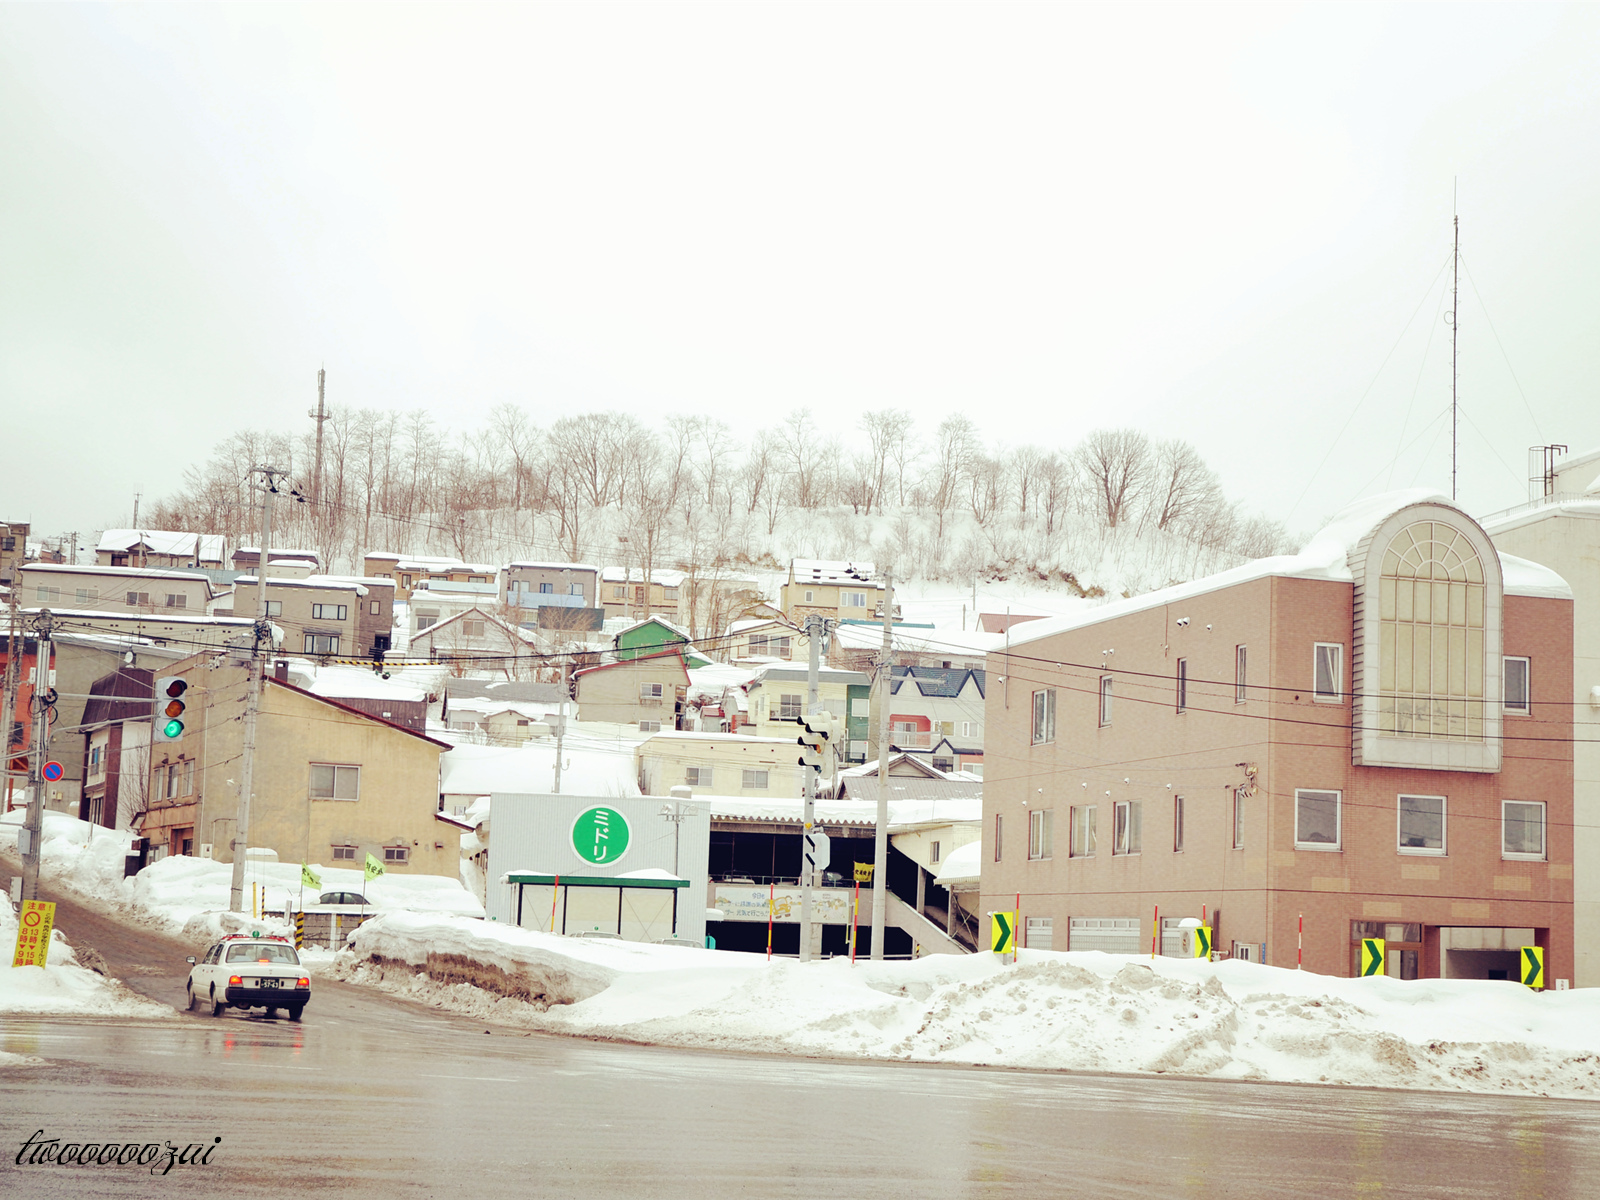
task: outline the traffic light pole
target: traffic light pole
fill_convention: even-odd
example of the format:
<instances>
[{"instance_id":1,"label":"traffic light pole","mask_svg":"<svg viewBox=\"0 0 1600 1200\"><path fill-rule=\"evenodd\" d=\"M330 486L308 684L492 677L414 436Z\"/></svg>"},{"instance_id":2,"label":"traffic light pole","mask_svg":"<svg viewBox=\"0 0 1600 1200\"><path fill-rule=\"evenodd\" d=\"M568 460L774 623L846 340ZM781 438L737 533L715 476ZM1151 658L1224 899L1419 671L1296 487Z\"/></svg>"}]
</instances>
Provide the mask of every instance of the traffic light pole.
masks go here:
<instances>
[{"instance_id":1,"label":"traffic light pole","mask_svg":"<svg viewBox=\"0 0 1600 1200\"><path fill-rule=\"evenodd\" d=\"M36 661L32 702L33 714L33 747L29 763L29 798L24 825L26 846L22 848L23 879L21 900L37 900L41 845L44 782L43 768L46 761L49 732L49 717L54 698L49 685L53 615L50 609L43 608L36 619ZM15 655L18 649L13 645L10 652Z\"/></svg>"},{"instance_id":2,"label":"traffic light pole","mask_svg":"<svg viewBox=\"0 0 1600 1200\"><path fill-rule=\"evenodd\" d=\"M894 592L892 575L886 575L883 616L883 643L878 672L881 682L878 739L878 795L874 844L874 864L872 891L871 958L880 961L884 956L886 913L886 888L888 833L888 776L890 713L892 697L892 619Z\"/></svg>"},{"instance_id":3,"label":"traffic light pole","mask_svg":"<svg viewBox=\"0 0 1600 1200\"><path fill-rule=\"evenodd\" d=\"M249 822L258 711L263 687L263 641L270 641L270 624L267 619L268 548L270 543L276 475L283 474L272 467L254 468L251 474L262 474L265 480L262 523L257 570L257 597L244 725L238 809L231 852L230 912L242 912L245 860L248 846Z\"/></svg>"}]
</instances>

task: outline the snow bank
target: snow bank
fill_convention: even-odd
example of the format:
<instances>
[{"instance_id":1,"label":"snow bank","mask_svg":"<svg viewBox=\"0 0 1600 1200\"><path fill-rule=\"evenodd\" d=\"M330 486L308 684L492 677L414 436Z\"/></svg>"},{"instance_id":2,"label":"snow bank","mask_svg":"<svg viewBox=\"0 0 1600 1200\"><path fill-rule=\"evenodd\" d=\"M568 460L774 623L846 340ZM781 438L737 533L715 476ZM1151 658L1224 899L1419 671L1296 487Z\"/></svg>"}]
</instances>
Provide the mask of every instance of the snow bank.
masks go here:
<instances>
[{"instance_id":1,"label":"snow bank","mask_svg":"<svg viewBox=\"0 0 1600 1200\"><path fill-rule=\"evenodd\" d=\"M1600 990L1536 993L1506 982L1334 978L1257 964L1023 950L1015 966L987 954L884 963L836 959L810 964L683 947L568 938L477 922L396 914L367 924L353 938L354 953L340 955L333 973L457 1011L552 1032L681 1046L826 1056L1590 1098L1600 1095Z\"/></svg>"},{"instance_id":2,"label":"snow bank","mask_svg":"<svg viewBox=\"0 0 1600 1200\"><path fill-rule=\"evenodd\" d=\"M128 990L118 981L108 978L80 964L76 954L59 930L54 932L48 955L48 967L12 967L18 921L5 891L0 891L0 1002L0 1014L71 1015L168 1018L175 1015L170 1006L153 1002ZM0 1067L39 1061L25 1056L0 1055Z\"/></svg>"}]
</instances>

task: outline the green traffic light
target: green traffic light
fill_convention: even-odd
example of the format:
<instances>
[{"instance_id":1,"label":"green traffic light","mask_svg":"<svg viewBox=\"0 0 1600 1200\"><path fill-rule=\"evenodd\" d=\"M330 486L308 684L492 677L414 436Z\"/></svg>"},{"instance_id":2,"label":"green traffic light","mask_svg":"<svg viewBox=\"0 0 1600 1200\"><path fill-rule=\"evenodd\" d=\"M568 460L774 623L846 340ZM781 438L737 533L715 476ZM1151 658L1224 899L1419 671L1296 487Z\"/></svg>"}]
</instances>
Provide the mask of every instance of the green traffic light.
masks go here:
<instances>
[{"instance_id":1,"label":"green traffic light","mask_svg":"<svg viewBox=\"0 0 1600 1200\"><path fill-rule=\"evenodd\" d=\"M182 721L174 719L168 721L163 728L163 734L166 738L173 739L180 737L184 730L184 725Z\"/></svg>"}]
</instances>

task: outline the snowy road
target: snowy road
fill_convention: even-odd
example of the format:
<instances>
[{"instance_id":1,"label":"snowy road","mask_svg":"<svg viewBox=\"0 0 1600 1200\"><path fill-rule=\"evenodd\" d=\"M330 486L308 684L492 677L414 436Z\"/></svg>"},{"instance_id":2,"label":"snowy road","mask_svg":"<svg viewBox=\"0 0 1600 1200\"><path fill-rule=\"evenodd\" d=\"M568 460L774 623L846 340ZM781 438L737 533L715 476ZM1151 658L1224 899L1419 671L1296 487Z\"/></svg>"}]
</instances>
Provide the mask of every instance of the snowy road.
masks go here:
<instances>
[{"instance_id":1,"label":"snowy road","mask_svg":"<svg viewBox=\"0 0 1600 1200\"><path fill-rule=\"evenodd\" d=\"M1425 1197L1470 1196L1584 1197L1600 1194L1600 1110L1587 1103L1164 1079L1142 1079L763 1058L595 1043L485 1027L361 989L321 983L302 1025L232 1014L153 1023L7 1018L0 1030L0 1051L43 1058L44 1065L0 1068L0 1193L35 1196L132 1195L634 1196L1010 1196ZM208 1161L151 1177L149 1166L18 1166L14 1157L36 1129L65 1143L214 1145ZM76 943L95 944L115 967L182 956L170 943L63 910L62 927ZM124 974L146 994L179 999L182 974Z\"/></svg>"}]
</instances>

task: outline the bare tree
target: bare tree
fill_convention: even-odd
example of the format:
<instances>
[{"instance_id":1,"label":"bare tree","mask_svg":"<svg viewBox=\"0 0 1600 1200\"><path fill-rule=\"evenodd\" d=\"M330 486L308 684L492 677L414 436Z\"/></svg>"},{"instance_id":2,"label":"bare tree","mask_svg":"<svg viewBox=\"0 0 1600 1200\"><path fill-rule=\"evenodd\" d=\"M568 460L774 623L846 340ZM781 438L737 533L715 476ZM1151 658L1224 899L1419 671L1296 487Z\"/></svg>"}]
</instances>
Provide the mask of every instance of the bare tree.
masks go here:
<instances>
[{"instance_id":1,"label":"bare tree","mask_svg":"<svg viewBox=\"0 0 1600 1200\"><path fill-rule=\"evenodd\" d=\"M1151 473L1152 481L1144 521L1164 530L1189 522L1217 504L1221 497L1220 483L1193 446L1176 438L1157 442Z\"/></svg>"},{"instance_id":2,"label":"bare tree","mask_svg":"<svg viewBox=\"0 0 1600 1200\"><path fill-rule=\"evenodd\" d=\"M1069 461L1055 453L1049 453L1041 458L1036 472L1041 505L1046 515L1046 536L1054 534L1057 521L1065 511L1070 494L1071 478L1071 466Z\"/></svg>"},{"instance_id":3,"label":"bare tree","mask_svg":"<svg viewBox=\"0 0 1600 1200\"><path fill-rule=\"evenodd\" d=\"M1020 513L1026 516L1030 501L1040 484L1040 470L1047 456L1046 452L1032 444L1025 444L1012 451L1007 458L1010 475L1015 484Z\"/></svg>"},{"instance_id":4,"label":"bare tree","mask_svg":"<svg viewBox=\"0 0 1600 1200\"><path fill-rule=\"evenodd\" d=\"M969 418L959 414L951 414L937 428L936 457L927 482L929 501L936 514L938 537L943 537L946 517L958 500L960 489L967 475L976 447L975 427Z\"/></svg>"},{"instance_id":5,"label":"bare tree","mask_svg":"<svg viewBox=\"0 0 1600 1200\"><path fill-rule=\"evenodd\" d=\"M786 418L778 435L788 468L788 475L793 487L795 504L802 509L816 508L822 500L818 483L818 472L821 465L821 435L808 409L799 409Z\"/></svg>"},{"instance_id":6,"label":"bare tree","mask_svg":"<svg viewBox=\"0 0 1600 1200\"><path fill-rule=\"evenodd\" d=\"M975 451L971 456L967 473L967 485L970 507L980 527L986 527L1002 506L1008 489L1004 462L998 457L993 457Z\"/></svg>"},{"instance_id":7,"label":"bare tree","mask_svg":"<svg viewBox=\"0 0 1600 1200\"><path fill-rule=\"evenodd\" d=\"M1136 430L1095 430L1075 451L1076 462L1093 494L1097 513L1107 527L1115 528L1130 516L1136 504L1150 483L1153 459L1149 438Z\"/></svg>"}]
</instances>

